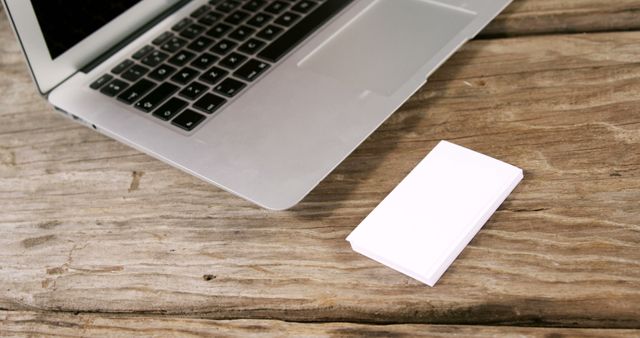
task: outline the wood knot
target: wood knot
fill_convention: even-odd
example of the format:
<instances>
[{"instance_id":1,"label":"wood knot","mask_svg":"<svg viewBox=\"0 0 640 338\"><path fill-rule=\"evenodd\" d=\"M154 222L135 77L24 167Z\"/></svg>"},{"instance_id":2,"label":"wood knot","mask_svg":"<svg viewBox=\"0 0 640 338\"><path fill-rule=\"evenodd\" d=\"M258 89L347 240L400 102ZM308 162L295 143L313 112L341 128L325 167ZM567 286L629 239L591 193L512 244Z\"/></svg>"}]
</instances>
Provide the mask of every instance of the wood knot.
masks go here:
<instances>
[{"instance_id":1,"label":"wood knot","mask_svg":"<svg viewBox=\"0 0 640 338\"><path fill-rule=\"evenodd\" d=\"M202 276L205 281L210 281L216 278L217 276L210 274L206 274Z\"/></svg>"}]
</instances>

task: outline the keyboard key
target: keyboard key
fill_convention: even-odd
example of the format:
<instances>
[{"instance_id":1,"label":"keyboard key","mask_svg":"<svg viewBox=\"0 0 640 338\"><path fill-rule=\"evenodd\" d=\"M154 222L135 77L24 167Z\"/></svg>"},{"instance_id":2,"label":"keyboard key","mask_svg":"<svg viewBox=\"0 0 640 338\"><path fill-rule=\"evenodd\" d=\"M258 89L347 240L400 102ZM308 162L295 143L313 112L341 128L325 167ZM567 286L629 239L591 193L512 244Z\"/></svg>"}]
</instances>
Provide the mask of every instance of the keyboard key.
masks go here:
<instances>
[{"instance_id":1,"label":"keyboard key","mask_svg":"<svg viewBox=\"0 0 640 338\"><path fill-rule=\"evenodd\" d=\"M316 6L316 3L312 1L304 0L303 1L299 1L297 4L292 7L292 10L302 13L308 13L312 8Z\"/></svg>"},{"instance_id":2,"label":"keyboard key","mask_svg":"<svg viewBox=\"0 0 640 338\"><path fill-rule=\"evenodd\" d=\"M219 42L213 46L210 50L215 53L220 55L224 55L226 54L234 48L238 44L234 42L226 39Z\"/></svg>"},{"instance_id":3,"label":"keyboard key","mask_svg":"<svg viewBox=\"0 0 640 338\"><path fill-rule=\"evenodd\" d=\"M208 93L200 99L194 103L194 107L208 114L212 114L214 112L227 102L226 99L213 94Z\"/></svg>"},{"instance_id":4,"label":"keyboard key","mask_svg":"<svg viewBox=\"0 0 640 338\"><path fill-rule=\"evenodd\" d=\"M154 116L166 121L170 119L188 105L187 102L180 99L174 97L170 99L153 112L153 116Z\"/></svg>"},{"instance_id":5,"label":"keyboard key","mask_svg":"<svg viewBox=\"0 0 640 338\"><path fill-rule=\"evenodd\" d=\"M177 66L183 66L193 58L195 57L195 54L185 50L181 50L181 51L173 55L168 61L170 63Z\"/></svg>"},{"instance_id":6,"label":"keyboard key","mask_svg":"<svg viewBox=\"0 0 640 338\"><path fill-rule=\"evenodd\" d=\"M163 44L169 40L170 38L174 36L174 34L168 31L161 34L161 35L155 38L152 42L153 45L159 46Z\"/></svg>"},{"instance_id":7,"label":"keyboard key","mask_svg":"<svg viewBox=\"0 0 640 338\"><path fill-rule=\"evenodd\" d=\"M171 29L174 31L178 32L184 29L188 26L193 22L191 19L187 18L184 18L181 20L173 26L172 27Z\"/></svg>"},{"instance_id":8,"label":"keyboard key","mask_svg":"<svg viewBox=\"0 0 640 338\"><path fill-rule=\"evenodd\" d=\"M127 83L121 80L117 79L113 80L109 84L102 88L101 93L102 93L108 96L114 96L116 95L127 87L129 87Z\"/></svg>"},{"instance_id":9,"label":"keyboard key","mask_svg":"<svg viewBox=\"0 0 640 338\"><path fill-rule=\"evenodd\" d=\"M214 66L203 74L199 79L210 84L214 84L218 82L228 74L228 72L220 68Z\"/></svg>"},{"instance_id":10,"label":"keyboard key","mask_svg":"<svg viewBox=\"0 0 640 338\"><path fill-rule=\"evenodd\" d=\"M243 41L250 36L255 32L255 30L246 26L241 26L231 33L230 33L228 37L239 41Z\"/></svg>"},{"instance_id":11,"label":"keyboard key","mask_svg":"<svg viewBox=\"0 0 640 338\"><path fill-rule=\"evenodd\" d=\"M223 15L213 12L208 12L208 13L199 19L198 22L206 26L210 26L221 19Z\"/></svg>"},{"instance_id":12,"label":"keyboard key","mask_svg":"<svg viewBox=\"0 0 640 338\"><path fill-rule=\"evenodd\" d=\"M115 74L119 74L129 67L134 64L134 61L128 59L123 61L111 70L112 73Z\"/></svg>"},{"instance_id":13,"label":"keyboard key","mask_svg":"<svg viewBox=\"0 0 640 338\"><path fill-rule=\"evenodd\" d=\"M163 52L156 50L151 53L142 59L141 62L142 63L148 66L153 67L157 66L159 64L165 60L169 55Z\"/></svg>"},{"instance_id":14,"label":"keyboard key","mask_svg":"<svg viewBox=\"0 0 640 338\"><path fill-rule=\"evenodd\" d=\"M275 20L274 23L284 26L288 27L292 25L295 21L297 21L300 17L299 15L291 12L287 12Z\"/></svg>"},{"instance_id":15,"label":"keyboard key","mask_svg":"<svg viewBox=\"0 0 640 338\"><path fill-rule=\"evenodd\" d=\"M183 89L179 94L180 95L190 100L194 100L209 89L208 87L198 82L192 82L192 83Z\"/></svg>"},{"instance_id":16,"label":"keyboard key","mask_svg":"<svg viewBox=\"0 0 640 338\"><path fill-rule=\"evenodd\" d=\"M161 49L162 49L170 53L173 53L185 46L187 42L188 41L181 38L176 37L172 37L174 38L169 39L166 43L162 45Z\"/></svg>"},{"instance_id":17,"label":"keyboard key","mask_svg":"<svg viewBox=\"0 0 640 338\"><path fill-rule=\"evenodd\" d=\"M242 11L238 10L240 11L235 11L235 12L226 17L225 22L226 22L232 25L237 25L244 21L245 20L250 16L250 13Z\"/></svg>"},{"instance_id":18,"label":"keyboard key","mask_svg":"<svg viewBox=\"0 0 640 338\"><path fill-rule=\"evenodd\" d=\"M197 52L200 52L204 50L210 46L213 42L213 40L208 38L204 36L200 36L190 44L186 47Z\"/></svg>"},{"instance_id":19,"label":"keyboard key","mask_svg":"<svg viewBox=\"0 0 640 338\"><path fill-rule=\"evenodd\" d=\"M132 55L132 58L138 60L142 58L149 53L155 49L152 46L148 45L147 45L145 46Z\"/></svg>"},{"instance_id":20,"label":"keyboard key","mask_svg":"<svg viewBox=\"0 0 640 338\"><path fill-rule=\"evenodd\" d=\"M264 29L257 34L257 37L262 38L267 40L271 40L275 38L281 31L282 33L282 28L276 27L278 26L269 25Z\"/></svg>"},{"instance_id":21,"label":"keyboard key","mask_svg":"<svg viewBox=\"0 0 640 338\"><path fill-rule=\"evenodd\" d=\"M170 96L176 91L178 90L178 87L172 84L168 83L163 83L155 89L150 93L145 96L142 100L138 101L135 105L135 107L145 112L148 112L154 109L161 103Z\"/></svg>"},{"instance_id":22,"label":"keyboard key","mask_svg":"<svg viewBox=\"0 0 640 338\"><path fill-rule=\"evenodd\" d=\"M265 44L263 41L255 39L250 39L245 43L238 48L238 50L244 53L249 54L253 54L255 53L262 48Z\"/></svg>"},{"instance_id":23,"label":"keyboard key","mask_svg":"<svg viewBox=\"0 0 640 338\"><path fill-rule=\"evenodd\" d=\"M221 60L219 64L225 67L230 69L234 69L240 66L247 58L247 57L235 52L233 52L223 59Z\"/></svg>"},{"instance_id":24,"label":"keyboard key","mask_svg":"<svg viewBox=\"0 0 640 338\"><path fill-rule=\"evenodd\" d=\"M194 18L198 18L202 16L209 11L209 6L205 5L203 5L201 6L190 14L191 17Z\"/></svg>"},{"instance_id":25,"label":"keyboard key","mask_svg":"<svg viewBox=\"0 0 640 338\"><path fill-rule=\"evenodd\" d=\"M197 113L189 109L187 109L172 121L171 123L187 131L191 131L192 130L205 119L204 115Z\"/></svg>"},{"instance_id":26,"label":"keyboard key","mask_svg":"<svg viewBox=\"0 0 640 338\"><path fill-rule=\"evenodd\" d=\"M234 73L234 75L244 80L248 81L252 81L256 79L259 75L269 68L269 66L267 63L253 59L247 62Z\"/></svg>"},{"instance_id":27,"label":"keyboard key","mask_svg":"<svg viewBox=\"0 0 640 338\"><path fill-rule=\"evenodd\" d=\"M340 10L350 3L350 1L340 0L327 0L315 10L301 20L271 44L261 51L258 56L270 62L275 62L290 51L296 46L312 32L319 27Z\"/></svg>"},{"instance_id":28,"label":"keyboard key","mask_svg":"<svg viewBox=\"0 0 640 338\"><path fill-rule=\"evenodd\" d=\"M255 27L260 28L262 27L273 18L272 16L262 13L258 13L260 14L257 14L249 20L248 19L247 24Z\"/></svg>"},{"instance_id":29,"label":"keyboard key","mask_svg":"<svg viewBox=\"0 0 640 338\"><path fill-rule=\"evenodd\" d=\"M90 88L95 89L97 89L96 90L100 88L108 82L113 79L113 76L112 76L108 74L105 74L93 82L90 86Z\"/></svg>"},{"instance_id":30,"label":"keyboard key","mask_svg":"<svg viewBox=\"0 0 640 338\"><path fill-rule=\"evenodd\" d=\"M141 77L146 74L149 70L149 69L143 66L139 65L134 65L127 70L127 71L122 74L122 78L123 78L130 81L136 81Z\"/></svg>"},{"instance_id":31,"label":"keyboard key","mask_svg":"<svg viewBox=\"0 0 640 338\"><path fill-rule=\"evenodd\" d=\"M245 84L241 82L231 78L227 78L216 86L214 90L219 93L228 97L232 97L238 93L241 89L245 87Z\"/></svg>"},{"instance_id":32,"label":"keyboard key","mask_svg":"<svg viewBox=\"0 0 640 338\"><path fill-rule=\"evenodd\" d=\"M204 26L197 24L193 24L184 29L180 34L181 36L186 38L189 39L193 39L205 31L206 28Z\"/></svg>"},{"instance_id":33,"label":"keyboard key","mask_svg":"<svg viewBox=\"0 0 640 338\"><path fill-rule=\"evenodd\" d=\"M262 7L266 4L266 1L262 0L250 0L252 1L248 1L242 8L251 12L254 12Z\"/></svg>"},{"instance_id":34,"label":"keyboard key","mask_svg":"<svg viewBox=\"0 0 640 338\"><path fill-rule=\"evenodd\" d=\"M178 69L166 64L163 64L154 69L148 76L153 79L159 81L163 81L166 79Z\"/></svg>"},{"instance_id":35,"label":"keyboard key","mask_svg":"<svg viewBox=\"0 0 640 338\"><path fill-rule=\"evenodd\" d=\"M196 77L199 73L198 71L188 67L184 67L174 75L171 78L171 80L176 82L180 84L186 84Z\"/></svg>"},{"instance_id":36,"label":"keyboard key","mask_svg":"<svg viewBox=\"0 0 640 338\"><path fill-rule=\"evenodd\" d=\"M218 59L218 57L208 53L204 53L195 59L191 64L192 66L197 68L200 69L206 69L215 63Z\"/></svg>"},{"instance_id":37,"label":"keyboard key","mask_svg":"<svg viewBox=\"0 0 640 338\"><path fill-rule=\"evenodd\" d=\"M232 27L228 25L223 23L219 23L206 33L209 36L216 38L220 38L226 34Z\"/></svg>"},{"instance_id":38,"label":"keyboard key","mask_svg":"<svg viewBox=\"0 0 640 338\"><path fill-rule=\"evenodd\" d=\"M228 0L221 4L216 7L216 9L225 13L228 13L234 10L240 6L242 4L238 1L232 0Z\"/></svg>"},{"instance_id":39,"label":"keyboard key","mask_svg":"<svg viewBox=\"0 0 640 338\"><path fill-rule=\"evenodd\" d=\"M282 1L274 1L268 6L264 9L267 12L274 14L279 14L283 11L285 10L288 5L286 2Z\"/></svg>"},{"instance_id":40,"label":"keyboard key","mask_svg":"<svg viewBox=\"0 0 640 338\"><path fill-rule=\"evenodd\" d=\"M154 87L155 87L155 83L146 79L142 79L136 83L123 92L118 96L118 100L128 104L132 104L139 99L143 95Z\"/></svg>"}]
</instances>

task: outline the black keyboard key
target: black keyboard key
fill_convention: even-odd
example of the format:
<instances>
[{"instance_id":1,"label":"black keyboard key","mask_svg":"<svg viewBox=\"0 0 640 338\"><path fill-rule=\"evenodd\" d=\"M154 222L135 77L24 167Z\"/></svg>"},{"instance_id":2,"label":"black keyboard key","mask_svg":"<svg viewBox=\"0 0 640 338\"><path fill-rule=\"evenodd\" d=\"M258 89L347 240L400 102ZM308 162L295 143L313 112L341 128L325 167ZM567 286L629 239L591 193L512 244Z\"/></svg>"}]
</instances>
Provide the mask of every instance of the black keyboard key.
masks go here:
<instances>
[{"instance_id":1,"label":"black keyboard key","mask_svg":"<svg viewBox=\"0 0 640 338\"><path fill-rule=\"evenodd\" d=\"M191 19L187 18L183 18L183 19L179 21L179 22L172 26L171 30L178 32L184 29L188 26L193 22Z\"/></svg>"},{"instance_id":2,"label":"black keyboard key","mask_svg":"<svg viewBox=\"0 0 640 338\"><path fill-rule=\"evenodd\" d=\"M350 0L327 0L315 10L296 24L271 44L259 53L258 56L268 61L275 62L290 51L315 30L352 1Z\"/></svg>"},{"instance_id":3,"label":"black keyboard key","mask_svg":"<svg viewBox=\"0 0 640 338\"><path fill-rule=\"evenodd\" d=\"M199 19L198 22L206 26L210 26L221 19L224 16L215 12L208 12L208 13Z\"/></svg>"},{"instance_id":4,"label":"black keyboard key","mask_svg":"<svg viewBox=\"0 0 640 338\"><path fill-rule=\"evenodd\" d=\"M239 41L243 41L245 40L255 32L255 30L246 26L241 26L234 31L228 35L228 37Z\"/></svg>"},{"instance_id":5,"label":"black keyboard key","mask_svg":"<svg viewBox=\"0 0 640 338\"><path fill-rule=\"evenodd\" d=\"M197 68L200 69L206 69L215 63L218 59L218 57L208 53L204 53L196 58L191 64L192 66Z\"/></svg>"},{"instance_id":6,"label":"black keyboard key","mask_svg":"<svg viewBox=\"0 0 640 338\"><path fill-rule=\"evenodd\" d=\"M273 14L279 14L283 11L285 10L288 5L286 2L282 1L274 1L268 6L264 9L266 11Z\"/></svg>"},{"instance_id":7,"label":"black keyboard key","mask_svg":"<svg viewBox=\"0 0 640 338\"><path fill-rule=\"evenodd\" d=\"M166 79L178 69L166 64L163 64L154 69L148 76L153 79L159 81L163 81Z\"/></svg>"},{"instance_id":8,"label":"black keyboard key","mask_svg":"<svg viewBox=\"0 0 640 338\"><path fill-rule=\"evenodd\" d=\"M208 93L200 99L194 103L194 107L208 114L211 114L217 110L223 105L227 102L226 99L213 94Z\"/></svg>"},{"instance_id":9,"label":"black keyboard key","mask_svg":"<svg viewBox=\"0 0 640 338\"><path fill-rule=\"evenodd\" d=\"M172 56L168 61L170 63L179 67L184 65L188 62L193 58L195 57L195 54L185 50L182 50Z\"/></svg>"},{"instance_id":10,"label":"black keyboard key","mask_svg":"<svg viewBox=\"0 0 640 338\"><path fill-rule=\"evenodd\" d=\"M142 79L136 83L123 92L118 96L118 100L119 100L128 104L132 104L140 98L155 86L154 82L144 79Z\"/></svg>"},{"instance_id":11,"label":"black keyboard key","mask_svg":"<svg viewBox=\"0 0 640 338\"><path fill-rule=\"evenodd\" d=\"M226 17L225 22L226 22L234 26L239 24L245 20L250 16L250 13L238 10Z\"/></svg>"},{"instance_id":12,"label":"black keyboard key","mask_svg":"<svg viewBox=\"0 0 640 338\"><path fill-rule=\"evenodd\" d=\"M166 59L169 55L161 51L156 50L151 53L142 59L141 62L142 63L148 66L153 67L157 66L158 65Z\"/></svg>"},{"instance_id":13,"label":"black keyboard key","mask_svg":"<svg viewBox=\"0 0 640 338\"><path fill-rule=\"evenodd\" d=\"M254 12L264 6L267 2L264 0L250 0L252 1L248 1L242 8L251 12Z\"/></svg>"},{"instance_id":14,"label":"black keyboard key","mask_svg":"<svg viewBox=\"0 0 640 338\"><path fill-rule=\"evenodd\" d=\"M288 12L278 17L273 23L288 27L290 26L296 21L300 18L300 15L290 12Z\"/></svg>"},{"instance_id":15,"label":"black keyboard key","mask_svg":"<svg viewBox=\"0 0 640 338\"><path fill-rule=\"evenodd\" d=\"M255 80L258 76L269 68L269 66L267 63L253 59L247 62L234 73L234 75L242 79L247 81L251 81Z\"/></svg>"},{"instance_id":16,"label":"black keyboard key","mask_svg":"<svg viewBox=\"0 0 640 338\"><path fill-rule=\"evenodd\" d=\"M180 91L179 95L180 95L190 100L194 100L195 99L208 90L208 87L198 82L194 81L182 90Z\"/></svg>"},{"instance_id":17,"label":"black keyboard key","mask_svg":"<svg viewBox=\"0 0 640 338\"><path fill-rule=\"evenodd\" d=\"M223 23L219 23L211 29L205 33L209 36L216 38L220 38L225 35L228 31L232 29L232 27L228 25Z\"/></svg>"},{"instance_id":18,"label":"black keyboard key","mask_svg":"<svg viewBox=\"0 0 640 338\"><path fill-rule=\"evenodd\" d=\"M282 32L282 28L276 26L270 25L269 25L258 33L257 37L268 40L273 40L276 36Z\"/></svg>"},{"instance_id":19,"label":"black keyboard key","mask_svg":"<svg viewBox=\"0 0 640 338\"><path fill-rule=\"evenodd\" d=\"M209 6L206 5L202 5L190 14L190 16L194 18L198 18L202 16L209 11Z\"/></svg>"},{"instance_id":20,"label":"black keyboard key","mask_svg":"<svg viewBox=\"0 0 640 338\"><path fill-rule=\"evenodd\" d=\"M204 36L200 36L190 44L186 47L197 52L200 52L204 50L210 46L213 42L213 40L208 38Z\"/></svg>"},{"instance_id":21,"label":"black keyboard key","mask_svg":"<svg viewBox=\"0 0 640 338\"><path fill-rule=\"evenodd\" d=\"M231 69L235 69L241 65L245 60L246 62L247 57L235 52L233 52L219 62L219 64L227 68Z\"/></svg>"},{"instance_id":22,"label":"black keyboard key","mask_svg":"<svg viewBox=\"0 0 640 338\"><path fill-rule=\"evenodd\" d=\"M128 59L123 61L111 70L112 73L115 74L119 74L129 67L134 64L134 61Z\"/></svg>"},{"instance_id":23,"label":"black keyboard key","mask_svg":"<svg viewBox=\"0 0 640 338\"><path fill-rule=\"evenodd\" d=\"M244 83L231 78L227 78L215 87L214 91L228 97L232 97L236 95L241 89L245 87Z\"/></svg>"},{"instance_id":24,"label":"black keyboard key","mask_svg":"<svg viewBox=\"0 0 640 338\"><path fill-rule=\"evenodd\" d=\"M184 67L171 77L171 80L176 82L180 84L186 84L196 77L199 73L198 71L188 67Z\"/></svg>"},{"instance_id":25,"label":"black keyboard key","mask_svg":"<svg viewBox=\"0 0 640 338\"><path fill-rule=\"evenodd\" d=\"M313 8L316 6L316 3L312 1L306 0L302 0L304 1L299 1L297 4L292 7L292 10L302 13L307 13Z\"/></svg>"},{"instance_id":26,"label":"black keyboard key","mask_svg":"<svg viewBox=\"0 0 640 338\"><path fill-rule=\"evenodd\" d=\"M173 53L185 46L187 42L187 40L177 37L171 37L166 43L162 45L161 49L162 49L170 53Z\"/></svg>"},{"instance_id":27,"label":"black keyboard key","mask_svg":"<svg viewBox=\"0 0 640 338\"><path fill-rule=\"evenodd\" d=\"M127 87L129 87L127 83L121 80L117 79L116 79L112 81L107 85L101 89L101 93L102 93L109 96L114 96L116 95Z\"/></svg>"},{"instance_id":28,"label":"black keyboard key","mask_svg":"<svg viewBox=\"0 0 640 338\"><path fill-rule=\"evenodd\" d=\"M152 42L153 45L159 46L163 44L172 37L175 36L170 32L168 31L163 33L154 39Z\"/></svg>"},{"instance_id":29,"label":"black keyboard key","mask_svg":"<svg viewBox=\"0 0 640 338\"><path fill-rule=\"evenodd\" d=\"M155 108L170 96L178 90L178 87L172 84L168 83L163 83L160 85L150 93L148 94L142 99L135 104L135 107L145 112L148 112L155 109Z\"/></svg>"},{"instance_id":30,"label":"black keyboard key","mask_svg":"<svg viewBox=\"0 0 640 338\"><path fill-rule=\"evenodd\" d=\"M171 123L187 131L191 131L192 130L205 119L204 115L197 113L189 109L187 109L172 121Z\"/></svg>"},{"instance_id":31,"label":"black keyboard key","mask_svg":"<svg viewBox=\"0 0 640 338\"><path fill-rule=\"evenodd\" d=\"M141 77L146 74L149 70L149 69L143 66L139 65L134 65L131 67L120 76L125 79L131 81L136 81Z\"/></svg>"},{"instance_id":32,"label":"black keyboard key","mask_svg":"<svg viewBox=\"0 0 640 338\"><path fill-rule=\"evenodd\" d=\"M226 40L222 40L213 46L210 50L215 53L220 55L224 55L226 54L233 49L234 49L237 44L237 43L234 42L229 40L224 39Z\"/></svg>"},{"instance_id":33,"label":"black keyboard key","mask_svg":"<svg viewBox=\"0 0 640 338\"><path fill-rule=\"evenodd\" d=\"M213 67L201 75L199 79L210 84L214 84L218 82L228 74L228 72L220 68L216 67Z\"/></svg>"},{"instance_id":34,"label":"black keyboard key","mask_svg":"<svg viewBox=\"0 0 640 338\"><path fill-rule=\"evenodd\" d=\"M187 102L180 99L174 97L170 99L153 112L153 116L154 116L166 121L170 119L188 105Z\"/></svg>"},{"instance_id":35,"label":"black keyboard key","mask_svg":"<svg viewBox=\"0 0 640 338\"><path fill-rule=\"evenodd\" d=\"M269 15L262 13L258 13L260 14L257 14L249 20L248 19L247 24L255 27L260 28L270 21L273 17Z\"/></svg>"},{"instance_id":36,"label":"black keyboard key","mask_svg":"<svg viewBox=\"0 0 640 338\"><path fill-rule=\"evenodd\" d=\"M138 60L142 58L149 53L155 49L152 46L148 45L147 45L145 46L132 55L132 58Z\"/></svg>"},{"instance_id":37,"label":"black keyboard key","mask_svg":"<svg viewBox=\"0 0 640 338\"><path fill-rule=\"evenodd\" d=\"M228 0L221 4L216 7L216 9L225 13L228 13L234 10L240 6L242 4L238 1L234 0Z\"/></svg>"},{"instance_id":38,"label":"black keyboard key","mask_svg":"<svg viewBox=\"0 0 640 338\"><path fill-rule=\"evenodd\" d=\"M186 38L189 39L193 39L205 31L207 29L203 26L198 24L193 24L184 29L180 34L181 36Z\"/></svg>"},{"instance_id":39,"label":"black keyboard key","mask_svg":"<svg viewBox=\"0 0 640 338\"><path fill-rule=\"evenodd\" d=\"M90 88L95 89L97 89L96 90L100 88L108 82L113 79L113 76L112 76L108 74L105 74L99 78L92 83L91 82Z\"/></svg>"},{"instance_id":40,"label":"black keyboard key","mask_svg":"<svg viewBox=\"0 0 640 338\"><path fill-rule=\"evenodd\" d=\"M250 39L239 47L238 50L244 53L249 54L253 54L255 53L262 48L265 44L263 41L255 39Z\"/></svg>"}]
</instances>

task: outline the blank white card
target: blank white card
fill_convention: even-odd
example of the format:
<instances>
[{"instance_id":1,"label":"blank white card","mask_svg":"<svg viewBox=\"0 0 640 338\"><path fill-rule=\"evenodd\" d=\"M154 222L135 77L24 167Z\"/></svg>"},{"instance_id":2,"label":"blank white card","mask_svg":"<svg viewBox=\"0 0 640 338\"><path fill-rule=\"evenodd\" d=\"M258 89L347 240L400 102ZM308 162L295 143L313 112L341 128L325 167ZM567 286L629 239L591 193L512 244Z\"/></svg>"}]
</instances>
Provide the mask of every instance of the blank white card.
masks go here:
<instances>
[{"instance_id":1,"label":"blank white card","mask_svg":"<svg viewBox=\"0 0 640 338\"><path fill-rule=\"evenodd\" d=\"M523 178L523 171L519 168L446 141L441 141L363 221L347 238L355 251L429 285L433 286L459 254Z\"/></svg>"}]
</instances>

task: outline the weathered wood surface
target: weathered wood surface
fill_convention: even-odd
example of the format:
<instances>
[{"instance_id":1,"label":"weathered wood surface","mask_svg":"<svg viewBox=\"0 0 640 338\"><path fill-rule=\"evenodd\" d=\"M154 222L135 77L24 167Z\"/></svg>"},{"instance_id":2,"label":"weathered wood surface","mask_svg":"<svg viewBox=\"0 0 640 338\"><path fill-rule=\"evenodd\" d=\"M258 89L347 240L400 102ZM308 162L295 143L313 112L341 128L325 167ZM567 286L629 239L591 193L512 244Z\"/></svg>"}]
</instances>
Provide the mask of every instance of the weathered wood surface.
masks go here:
<instances>
[{"instance_id":1,"label":"weathered wood surface","mask_svg":"<svg viewBox=\"0 0 640 338\"><path fill-rule=\"evenodd\" d=\"M31 314L23 311L111 312L128 322L127 314L151 316L173 314L215 319L272 319L275 326L290 325L279 321L515 325L640 328L640 65L640 32L477 40L468 44L438 71L428 83L301 204L289 212L267 212L57 115L36 94L17 47L2 16L0 35L0 203L0 308L8 311L3 321L19 328L21 315L33 319L34 326L47 325L46 317L72 321L66 314ZM433 289L353 253L344 238L440 139L447 139L522 167L527 172L521 184ZM192 319L151 317L150 322L184 328Z\"/></svg>"},{"instance_id":2,"label":"weathered wood surface","mask_svg":"<svg viewBox=\"0 0 640 338\"><path fill-rule=\"evenodd\" d=\"M351 323L294 323L275 320L213 320L166 316L162 317L83 314L45 313L14 311L0 311L0 334L4 337L20 336L113 337L141 337L145 336L164 337L179 335L189 336L244 337L250 336L269 337L336 337L353 336L376 337L452 337L475 338L503 336L524 337L579 337L583 338L624 337L640 336L640 331L624 329L587 329L510 327L407 324L385 325L371 325Z\"/></svg>"},{"instance_id":3,"label":"weathered wood surface","mask_svg":"<svg viewBox=\"0 0 640 338\"><path fill-rule=\"evenodd\" d=\"M557 33L573 33L633 30L640 30L640 1L636 0L531 0L514 0L512 4L487 27L480 35L485 37L496 36L508 36Z\"/></svg>"}]
</instances>

